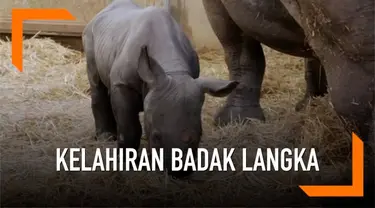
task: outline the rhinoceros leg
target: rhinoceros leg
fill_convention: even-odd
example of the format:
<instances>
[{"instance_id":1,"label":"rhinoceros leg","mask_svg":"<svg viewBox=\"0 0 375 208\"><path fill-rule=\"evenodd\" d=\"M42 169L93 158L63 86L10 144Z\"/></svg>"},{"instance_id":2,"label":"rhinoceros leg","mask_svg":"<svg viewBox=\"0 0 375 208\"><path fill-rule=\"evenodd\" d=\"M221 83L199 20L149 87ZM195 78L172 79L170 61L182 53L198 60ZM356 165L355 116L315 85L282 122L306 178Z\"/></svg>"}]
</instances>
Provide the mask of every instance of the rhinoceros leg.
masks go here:
<instances>
[{"instance_id":1,"label":"rhinoceros leg","mask_svg":"<svg viewBox=\"0 0 375 208\"><path fill-rule=\"evenodd\" d=\"M251 117L262 121L266 120L264 114L259 102L265 67L265 59L262 48L260 43L250 38L243 37L241 45L233 48L225 46L226 58L231 80L236 80L240 83L237 87L228 97L225 105L218 113L215 119L216 125L225 125L232 121L240 122Z\"/></svg>"},{"instance_id":2,"label":"rhinoceros leg","mask_svg":"<svg viewBox=\"0 0 375 208\"><path fill-rule=\"evenodd\" d=\"M91 86L91 94L92 104L91 104L95 122L96 134L96 138L99 140L105 140L107 139L116 140L116 123L113 115L107 88L100 82L97 86Z\"/></svg>"},{"instance_id":3,"label":"rhinoceros leg","mask_svg":"<svg viewBox=\"0 0 375 208\"><path fill-rule=\"evenodd\" d=\"M108 139L116 140L116 123L113 114L110 102L110 98L108 94L108 90L106 86L101 82L95 62L94 56L92 52L94 51L89 49L91 48L86 48L86 52L87 68L88 77L91 93L91 106L94 118L95 123L96 135L97 140ZM86 47L91 47L93 44L86 44Z\"/></svg>"},{"instance_id":4,"label":"rhinoceros leg","mask_svg":"<svg viewBox=\"0 0 375 208\"><path fill-rule=\"evenodd\" d=\"M138 93L131 89L124 86L111 86L111 102L113 110L117 124L117 133L118 140L117 140L119 148L133 148L137 151L140 146L140 142L142 134L142 128L139 117L139 113L142 108L142 101L141 97Z\"/></svg>"},{"instance_id":5,"label":"rhinoceros leg","mask_svg":"<svg viewBox=\"0 0 375 208\"><path fill-rule=\"evenodd\" d=\"M214 32L218 38L225 52L225 61L229 71L230 79L238 81L240 83L237 87L227 98L225 106L219 110L215 117L215 125L226 125L232 121L242 121L248 118L254 118L264 121L265 119L264 115L259 103L260 97L260 92L264 74L265 66L265 59L262 48L260 43L249 37L243 37L243 33L241 30L231 18L222 4L215 1L205 0L207 1L203 1L207 16Z\"/></svg>"},{"instance_id":6,"label":"rhinoceros leg","mask_svg":"<svg viewBox=\"0 0 375 208\"><path fill-rule=\"evenodd\" d=\"M303 109L304 109L309 102L311 98L320 96L324 96L328 93L327 88L327 80L325 70L318 59L312 58L305 58L305 73L306 89L305 94L303 99L297 103L295 108L297 112Z\"/></svg>"}]
</instances>

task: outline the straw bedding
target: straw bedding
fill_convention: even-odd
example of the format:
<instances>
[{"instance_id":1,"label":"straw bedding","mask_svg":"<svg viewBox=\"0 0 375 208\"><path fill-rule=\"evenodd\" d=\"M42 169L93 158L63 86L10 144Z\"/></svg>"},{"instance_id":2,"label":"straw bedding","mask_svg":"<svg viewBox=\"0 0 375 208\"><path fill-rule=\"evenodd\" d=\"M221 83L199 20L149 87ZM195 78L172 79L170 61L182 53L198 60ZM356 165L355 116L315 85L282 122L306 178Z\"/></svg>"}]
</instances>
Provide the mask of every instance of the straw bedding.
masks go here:
<instances>
[{"instance_id":1,"label":"straw bedding","mask_svg":"<svg viewBox=\"0 0 375 208\"><path fill-rule=\"evenodd\" d=\"M170 179L159 173L137 172L108 173L72 172L55 173L55 150L59 147L84 147L89 150L99 147L115 147L115 142L101 142L93 140L94 130L93 118L91 112L84 58L81 53L65 48L49 39L34 39L24 40L24 72L18 73L11 65L11 43L4 41L0 42L0 122L2 189L3 206L16 205L22 202L44 201L54 205L67 205L76 199L104 206L114 202L116 197L134 205L151 205L162 201L183 205L183 202L219 205L232 200L240 204L247 200L255 203L266 196L270 197L270 188L275 199L279 197L286 201L288 196L300 192L295 185L300 184L335 183L346 169L350 167L350 136L342 127L327 98L313 100L311 104L304 112L294 112L294 106L304 93L303 64L302 59L281 54L265 47L267 62L267 67L262 92L261 104L265 111L267 120L265 123L235 124L222 128L216 128L211 125L214 113L222 104L225 98L214 98L207 95L203 112L204 136L201 147L214 148L247 148L252 149L260 147L316 147L320 163L321 173L285 172L257 172L199 173L193 181L187 182ZM206 75L227 78L227 72L221 51L200 50L202 75ZM241 164L240 155L236 154L235 162L239 168ZM142 146L147 141L142 140Z\"/></svg>"}]
</instances>

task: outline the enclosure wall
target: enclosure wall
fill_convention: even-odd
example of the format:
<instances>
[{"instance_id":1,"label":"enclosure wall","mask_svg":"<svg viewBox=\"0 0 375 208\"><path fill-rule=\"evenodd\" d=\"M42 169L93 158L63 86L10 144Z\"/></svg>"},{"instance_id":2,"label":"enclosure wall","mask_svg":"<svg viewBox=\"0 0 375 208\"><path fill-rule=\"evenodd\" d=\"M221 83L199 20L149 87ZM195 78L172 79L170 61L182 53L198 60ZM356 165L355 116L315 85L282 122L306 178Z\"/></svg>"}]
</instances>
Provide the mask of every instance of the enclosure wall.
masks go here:
<instances>
[{"instance_id":1,"label":"enclosure wall","mask_svg":"<svg viewBox=\"0 0 375 208\"><path fill-rule=\"evenodd\" d=\"M173 15L183 28L185 32L192 41L194 45L198 48L206 47L211 48L219 48L221 47L208 22L201 0L171 0L171 11ZM17 7L28 8L54 8L58 7L67 8L77 19L77 21L84 22L88 21L99 11L108 4L112 0L37 0L1 0L0 17L8 16L9 17L11 13L11 8ZM143 6L148 5L155 5L162 6L164 0L133 0Z\"/></svg>"}]
</instances>

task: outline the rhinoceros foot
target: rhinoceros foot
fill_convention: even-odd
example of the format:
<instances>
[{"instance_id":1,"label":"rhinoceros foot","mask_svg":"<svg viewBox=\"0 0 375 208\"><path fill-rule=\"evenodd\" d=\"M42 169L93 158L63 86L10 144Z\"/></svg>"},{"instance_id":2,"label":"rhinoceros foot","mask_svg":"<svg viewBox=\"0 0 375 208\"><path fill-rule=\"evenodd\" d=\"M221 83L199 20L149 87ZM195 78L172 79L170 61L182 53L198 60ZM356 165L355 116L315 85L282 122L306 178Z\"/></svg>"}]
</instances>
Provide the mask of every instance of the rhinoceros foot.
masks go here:
<instances>
[{"instance_id":1,"label":"rhinoceros foot","mask_svg":"<svg viewBox=\"0 0 375 208\"><path fill-rule=\"evenodd\" d=\"M98 133L95 137L95 140L102 141L116 141L117 139L116 135L110 132L104 132L99 134Z\"/></svg>"},{"instance_id":2,"label":"rhinoceros foot","mask_svg":"<svg viewBox=\"0 0 375 208\"><path fill-rule=\"evenodd\" d=\"M300 101L296 103L295 107L295 111L299 112L306 109L306 108L310 102L311 101L311 97L307 96L304 96Z\"/></svg>"},{"instance_id":3,"label":"rhinoceros foot","mask_svg":"<svg viewBox=\"0 0 375 208\"><path fill-rule=\"evenodd\" d=\"M304 96L295 106L295 110L296 112L300 112L304 110L309 106L317 106L312 102L313 98L312 96Z\"/></svg>"},{"instance_id":4,"label":"rhinoceros foot","mask_svg":"<svg viewBox=\"0 0 375 208\"><path fill-rule=\"evenodd\" d=\"M264 113L260 106L255 107L251 106L241 107L233 106L229 106L227 105L225 106L219 110L214 119L214 125L222 127L227 125L231 123L241 123L246 121L250 119L253 119L258 120L264 122L265 118Z\"/></svg>"}]
</instances>

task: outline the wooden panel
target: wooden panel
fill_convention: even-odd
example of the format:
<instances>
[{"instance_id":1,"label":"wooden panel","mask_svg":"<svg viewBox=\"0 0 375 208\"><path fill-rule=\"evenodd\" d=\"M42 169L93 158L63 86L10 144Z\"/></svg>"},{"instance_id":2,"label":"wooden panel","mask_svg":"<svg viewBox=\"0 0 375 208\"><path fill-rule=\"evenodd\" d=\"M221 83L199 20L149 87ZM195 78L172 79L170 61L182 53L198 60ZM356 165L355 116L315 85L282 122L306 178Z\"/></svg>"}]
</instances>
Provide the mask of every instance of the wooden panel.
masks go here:
<instances>
[{"instance_id":1,"label":"wooden panel","mask_svg":"<svg viewBox=\"0 0 375 208\"><path fill-rule=\"evenodd\" d=\"M0 0L0 16L6 16L10 17L12 8L64 8L68 10L73 16L75 16L78 22L87 22L93 18L95 14L96 14L102 9L109 4L112 0Z\"/></svg>"},{"instance_id":2,"label":"wooden panel","mask_svg":"<svg viewBox=\"0 0 375 208\"><path fill-rule=\"evenodd\" d=\"M83 48L82 41L81 37L68 36L50 35L38 35L37 38L45 38L45 37L53 39L55 41L65 47L75 50L83 52ZM0 39L7 40L7 39L11 40L11 34L7 33L0 33ZM25 39L28 39L34 36L35 35L24 35Z\"/></svg>"},{"instance_id":3,"label":"wooden panel","mask_svg":"<svg viewBox=\"0 0 375 208\"><path fill-rule=\"evenodd\" d=\"M175 0L170 1L172 14L182 27L184 31L192 42L194 46L198 48L205 47L209 48L222 49L221 45L209 24L202 2L197 0ZM77 22L83 22L87 23L96 14L113 0L36 0L1 0L0 16L10 16L12 8L66 8L77 18ZM143 6L156 4L158 6L162 6L162 0L133 0ZM28 32L31 34L35 34L35 32ZM9 26L3 26L8 28L9 31Z\"/></svg>"},{"instance_id":4,"label":"wooden panel","mask_svg":"<svg viewBox=\"0 0 375 208\"><path fill-rule=\"evenodd\" d=\"M48 35L69 36L80 37L85 26L85 23L73 21L42 21L28 20L23 23L23 27L24 34L30 35L34 35L40 31L39 35ZM0 18L0 33L11 33L11 18Z\"/></svg>"}]
</instances>

